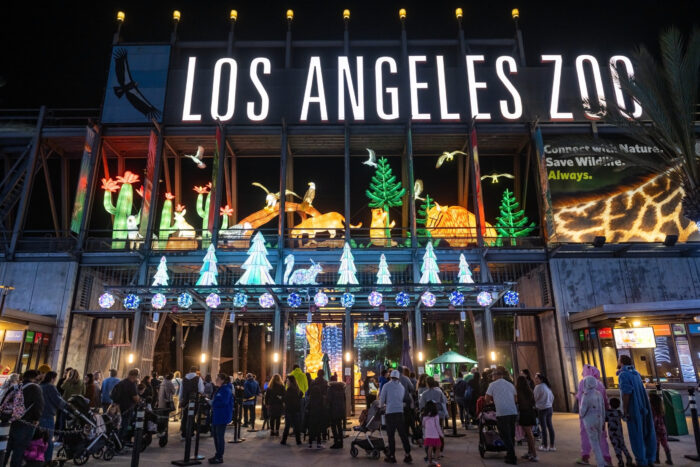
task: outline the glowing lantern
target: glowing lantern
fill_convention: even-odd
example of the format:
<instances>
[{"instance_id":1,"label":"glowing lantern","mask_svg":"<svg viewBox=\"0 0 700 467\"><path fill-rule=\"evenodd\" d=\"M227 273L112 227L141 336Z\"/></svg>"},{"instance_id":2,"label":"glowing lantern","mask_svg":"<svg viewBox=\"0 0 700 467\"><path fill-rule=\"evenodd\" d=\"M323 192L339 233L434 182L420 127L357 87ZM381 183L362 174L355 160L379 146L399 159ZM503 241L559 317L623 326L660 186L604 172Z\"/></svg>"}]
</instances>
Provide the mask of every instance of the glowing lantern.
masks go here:
<instances>
[{"instance_id":1,"label":"glowing lantern","mask_svg":"<svg viewBox=\"0 0 700 467\"><path fill-rule=\"evenodd\" d=\"M451 304L452 305L456 307L458 306L462 306L464 303L465 299L463 293L459 292L461 291L456 291L451 292L449 296L449 300Z\"/></svg>"},{"instance_id":2,"label":"glowing lantern","mask_svg":"<svg viewBox=\"0 0 700 467\"><path fill-rule=\"evenodd\" d=\"M266 292L261 295L258 300L261 307L266 308L271 308L274 304L274 300L273 296L269 293Z\"/></svg>"},{"instance_id":3,"label":"glowing lantern","mask_svg":"<svg viewBox=\"0 0 700 467\"><path fill-rule=\"evenodd\" d=\"M378 307L382 304L383 300L383 297L381 293L376 291L374 291L369 294L368 299L369 304L373 307Z\"/></svg>"},{"instance_id":4,"label":"glowing lantern","mask_svg":"<svg viewBox=\"0 0 700 467\"><path fill-rule=\"evenodd\" d=\"M193 299L191 295L188 293L184 292L179 295L178 298L177 302L179 307L183 309L187 309L191 307L193 303Z\"/></svg>"},{"instance_id":5,"label":"glowing lantern","mask_svg":"<svg viewBox=\"0 0 700 467\"><path fill-rule=\"evenodd\" d=\"M216 308L221 305L221 300L219 295L215 293L211 293L206 297L205 302L209 308Z\"/></svg>"},{"instance_id":6,"label":"glowing lantern","mask_svg":"<svg viewBox=\"0 0 700 467\"><path fill-rule=\"evenodd\" d=\"M329 299L327 295L323 292L319 290L314 297L314 302L316 306L320 308L326 306L328 303Z\"/></svg>"},{"instance_id":7,"label":"glowing lantern","mask_svg":"<svg viewBox=\"0 0 700 467\"><path fill-rule=\"evenodd\" d=\"M107 292L105 292L100 296L98 301L101 308L106 309L110 308L114 305L115 301L114 297L111 293Z\"/></svg>"},{"instance_id":8,"label":"glowing lantern","mask_svg":"<svg viewBox=\"0 0 700 467\"><path fill-rule=\"evenodd\" d=\"M125 308L130 310L134 310L138 308L140 304L141 298L134 294L128 294L125 298L123 303Z\"/></svg>"},{"instance_id":9,"label":"glowing lantern","mask_svg":"<svg viewBox=\"0 0 700 467\"><path fill-rule=\"evenodd\" d=\"M287 301L288 305L293 308L297 308L301 305L302 299L300 295L297 293L293 292L288 295Z\"/></svg>"},{"instance_id":10,"label":"glowing lantern","mask_svg":"<svg viewBox=\"0 0 700 467\"><path fill-rule=\"evenodd\" d=\"M167 300L164 294L160 293L155 293L157 294L154 294L151 300L151 304L153 308L158 309L162 309L166 304Z\"/></svg>"},{"instance_id":11,"label":"glowing lantern","mask_svg":"<svg viewBox=\"0 0 700 467\"><path fill-rule=\"evenodd\" d=\"M490 292L485 291L481 291L477 296L477 302L480 306L485 307L487 307L491 305L493 301L493 298Z\"/></svg>"},{"instance_id":12,"label":"glowing lantern","mask_svg":"<svg viewBox=\"0 0 700 467\"><path fill-rule=\"evenodd\" d=\"M341 297L341 305L345 308L351 308L355 303L355 296L351 293L344 293Z\"/></svg>"},{"instance_id":13,"label":"glowing lantern","mask_svg":"<svg viewBox=\"0 0 700 467\"><path fill-rule=\"evenodd\" d=\"M519 293L514 291L509 291L504 294L503 299L505 304L509 306L517 306L519 303Z\"/></svg>"},{"instance_id":14,"label":"glowing lantern","mask_svg":"<svg viewBox=\"0 0 700 467\"><path fill-rule=\"evenodd\" d=\"M425 291L421 296L421 303L427 307L432 307L435 305L436 301L436 297L432 292L428 291Z\"/></svg>"},{"instance_id":15,"label":"glowing lantern","mask_svg":"<svg viewBox=\"0 0 700 467\"><path fill-rule=\"evenodd\" d=\"M396 304L401 307L408 307L410 304L410 295L404 291L400 292L396 295L395 300Z\"/></svg>"},{"instance_id":16,"label":"glowing lantern","mask_svg":"<svg viewBox=\"0 0 700 467\"><path fill-rule=\"evenodd\" d=\"M245 293L239 292L234 295L233 302L234 307L242 308L242 307L246 306L248 301L248 297Z\"/></svg>"}]
</instances>

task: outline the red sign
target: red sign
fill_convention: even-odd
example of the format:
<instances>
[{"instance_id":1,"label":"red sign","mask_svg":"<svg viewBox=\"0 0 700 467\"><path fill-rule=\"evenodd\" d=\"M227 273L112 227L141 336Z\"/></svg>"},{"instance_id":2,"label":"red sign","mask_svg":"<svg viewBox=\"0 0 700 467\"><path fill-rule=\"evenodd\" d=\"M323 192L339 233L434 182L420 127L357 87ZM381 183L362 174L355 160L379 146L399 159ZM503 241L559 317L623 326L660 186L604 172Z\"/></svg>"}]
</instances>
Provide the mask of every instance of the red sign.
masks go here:
<instances>
[{"instance_id":1,"label":"red sign","mask_svg":"<svg viewBox=\"0 0 700 467\"><path fill-rule=\"evenodd\" d=\"M613 337L612 329L608 327L609 328L601 328L598 330L598 334L600 339L612 339Z\"/></svg>"}]
</instances>

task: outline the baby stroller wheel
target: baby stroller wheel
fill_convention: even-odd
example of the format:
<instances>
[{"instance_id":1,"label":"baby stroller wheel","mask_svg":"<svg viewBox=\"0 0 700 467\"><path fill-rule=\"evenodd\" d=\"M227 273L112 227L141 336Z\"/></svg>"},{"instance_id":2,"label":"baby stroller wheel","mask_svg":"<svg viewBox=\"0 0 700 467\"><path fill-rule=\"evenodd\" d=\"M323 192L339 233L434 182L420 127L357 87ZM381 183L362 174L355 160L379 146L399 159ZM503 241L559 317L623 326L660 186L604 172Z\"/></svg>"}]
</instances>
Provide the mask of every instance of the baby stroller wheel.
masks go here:
<instances>
[{"instance_id":1,"label":"baby stroller wheel","mask_svg":"<svg viewBox=\"0 0 700 467\"><path fill-rule=\"evenodd\" d=\"M376 460L380 458L380 451L375 449L375 450L372 451L371 456L372 458Z\"/></svg>"},{"instance_id":2,"label":"baby stroller wheel","mask_svg":"<svg viewBox=\"0 0 700 467\"><path fill-rule=\"evenodd\" d=\"M358 451L357 447L353 445L350 449L350 453L352 457L357 457L358 455Z\"/></svg>"},{"instance_id":3,"label":"baby stroller wheel","mask_svg":"<svg viewBox=\"0 0 700 467\"><path fill-rule=\"evenodd\" d=\"M89 453L84 449L79 453L74 456L73 461L75 465L84 465L89 459Z\"/></svg>"},{"instance_id":4,"label":"baby stroller wheel","mask_svg":"<svg viewBox=\"0 0 700 467\"><path fill-rule=\"evenodd\" d=\"M142 452L150 445L152 441L152 437L151 433L145 433L143 436L141 444L141 452Z\"/></svg>"},{"instance_id":5,"label":"baby stroller wheel","mask_svg":"<svg viewBox=\"0 0 700 467\"><path fill-rule=\"evenodd\" d=\"M480 455L483 459L485 456L485 450L483 446L481 445L480 444L478 448L479 450Z\"/></svg>"},{"instance_id":6,"label":"baby stroller wheel","mask_svg":"<svg viewBox=\"0 0 700 467\"><path fill-rule=\"evenodd\" d=\"M103 460L108 461L109 461L114 457L115 453L113 449L111 448L106 448L104 451L103 456Z\"/></svg>"},{"instance_id":7,"label":"baby stroller wheel","mask_svg":"<svg viewBox=\"0 0 700 467\"><path fill-rule=\"evenodd\" d=\"M93 458L96 459L100 459L103 455L104 451L104 447L92 453Z\"/></svg>"},{"instance_id":8,"label":"baby stroller wheel","mask_svg":"<svg viewBox=\"0 0 700 467\"><path fill-rule=\"evenodd\" d=\"M168 442L168 440L167 436L164 436L159 438L159 446L162 448L166 446Z\"/></svg>"}]
</instances>

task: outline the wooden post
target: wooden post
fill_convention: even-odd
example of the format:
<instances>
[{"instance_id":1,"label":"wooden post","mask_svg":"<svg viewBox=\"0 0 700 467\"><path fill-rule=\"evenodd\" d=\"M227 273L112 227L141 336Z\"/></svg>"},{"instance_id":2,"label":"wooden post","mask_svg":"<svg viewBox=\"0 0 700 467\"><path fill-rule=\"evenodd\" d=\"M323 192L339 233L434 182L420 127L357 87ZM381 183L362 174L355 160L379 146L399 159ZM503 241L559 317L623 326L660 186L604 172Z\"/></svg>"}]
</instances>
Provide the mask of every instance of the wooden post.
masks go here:
<instances>
[{"instance_id":1,"label":"wooden post","mask_svg":"<svg viewBox=\"0 0 700 467\"><path fill-rule=\"evenodd\" d=\"M184 359L183 336L183 329L182 322L179 320L175 321L176 325L176 368L181 371L184 377L185 372L184 365Z\"/></svg>"},{"instance_id":2,"label":"wooden post","mask_svg":"<svg viewBox=\"0 0 700 467\"><path fill-rule=\"evenodd\" d=\"M244 374L248 374L248 351L249 329L249 324L245 322L243 329L243 334L242 357L242 370Z\"/></svg>"},{"instance_id":3,"label":"wooden post","mask_svg":"<svg viewBox=\"0 0 700 467\"><path fill-rule=\"evenodd\" d=\"M175 174L175 178L174 182L175 188L175 201L176 205L181 204L182 198L182 190L181 169L182 163L181 165L182 160L180 154L176 154L174 162Z\"/></svg>"},{"instance_id":4,"label":"wooden post","mask_svg":"<svg viewBox=\"0 0 700 467\"><path fill-rule=\"evenodd\" d=\"M66 236L70 235L69 234L71 216L70 205L70 199L69 182L70 178L69 162L65 154L62 155L60 160L61 164L61 219L62 217L61 228Z\"/></svg>"},{"instance_id":5,"label":"wooden post","mask_svg":"<svg viewBox=\"0 0 700 467\"><path fill-rule=\"evenodd\" d=\"M259 326L260 330L260 373L258 381L262 386L266 379L267 375L267 371L269 363L269 359L267 355L266 330L265 326Z\"/></svg>"},{"instance_id":6,"label":"wooden post","mask_svg":"<svg viewBox=\"0 0 700 467\"><path fill-rule=\"evenodd\" d=\"M240 365L239 358L240 328L238 319L236 319L232 325L232 375L235 375L239 370Z\"/></svg>"}]
</instances>

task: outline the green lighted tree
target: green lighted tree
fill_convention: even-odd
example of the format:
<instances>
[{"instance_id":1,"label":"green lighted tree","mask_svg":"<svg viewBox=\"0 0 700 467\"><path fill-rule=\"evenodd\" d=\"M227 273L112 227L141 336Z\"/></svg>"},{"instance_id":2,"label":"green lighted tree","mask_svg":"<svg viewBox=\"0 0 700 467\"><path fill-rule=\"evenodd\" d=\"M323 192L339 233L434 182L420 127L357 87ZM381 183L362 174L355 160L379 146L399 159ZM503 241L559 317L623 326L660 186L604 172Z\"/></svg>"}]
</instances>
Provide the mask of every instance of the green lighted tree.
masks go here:
<instances>
[{"instance_id":1,"label":"green lighted tree","mask_svg":"<svg viewBox=\"0 0 700 467\"><path fill-rule=\"evenodd\" d=\"M534 221L528 225L528 218L524 214L524 210L519 209L519 203L513 193L507 189L504 191L499 210L501 215L496 218L497 222L494 226L498 233L497 245L501 246L503 237L510 238L511 246L516 246L516 237L524 237L534 230L535 226Z\"/></svg>"},{"instance_id":2,"label":"green lighted tree","mask_svg":"<svg viewBox=\"0 0 700 467\"><path fill-rule=\"evenodd\" d=\"M428 219L430 209L435 206L434 200L426 193L425 199L421 205L417 212L416 224L420 226L417 230L416 234L418 238L425 237L431 237L430 231L426 227Z\"/></svg>"},{"instance_id":3,"label":"green lighted tree","mask_svg":"<svg viewBox=\"0 0 700 467\"><path fill-rule=\"evenodd\" d=\"M392 170L385 157L380 157L377 162L377 167L366 192L367 195L370 200L369 206L373 208L381 208L387 213L385 221L386 233L386 237L390 238L390 227L389 208L402 205L402 198L405 193L405 188L402 187L401 182L396 180L396 176L392 174Z\"/></svg>"}]
</instances>

